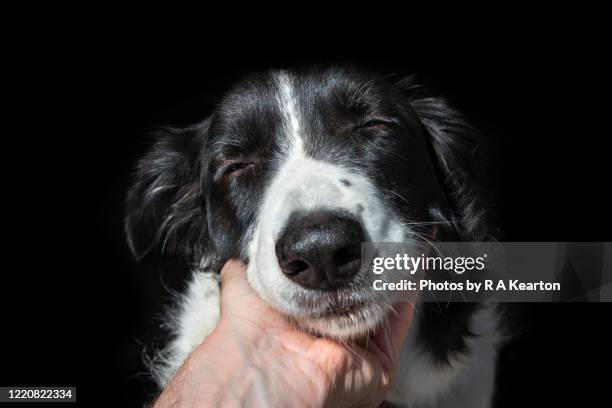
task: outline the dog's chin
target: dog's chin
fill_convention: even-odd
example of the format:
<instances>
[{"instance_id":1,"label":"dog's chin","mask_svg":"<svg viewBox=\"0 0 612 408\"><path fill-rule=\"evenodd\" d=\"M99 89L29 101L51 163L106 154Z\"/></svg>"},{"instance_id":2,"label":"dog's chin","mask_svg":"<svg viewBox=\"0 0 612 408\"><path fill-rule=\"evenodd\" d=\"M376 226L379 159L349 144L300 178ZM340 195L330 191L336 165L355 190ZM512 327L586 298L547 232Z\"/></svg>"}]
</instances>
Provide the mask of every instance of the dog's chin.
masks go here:
<instances>
[{"instance_id":1,"label":"dog's chin","mask_svg":"<svg viewBox=\"0 0 612 408\"><path fill-rule=\"evenodd\" d=\"M300 329L313 335L327 338L343 340L356 340L364 338L378 328L391 310L389 306L389 299L385 299L378 302L376 297L363 288L355 286L343 291L329 292L308 291L298 288L293 284L287 285L281 285L281 290L276 289L257 274L255 269L249 268L247 275L251 285L263 300L275 309L284 315Z\"/></svg>"},{"instance_id":2,"label":"dog's chin","mask_svg":"<svg viewBox=\"0 0 612 408\"><path fill-rule=\"evenodd\" d=\"M292 320L303 330L318 336L328 338L344 340L354 340L363 338L375 330L383 322L386 313L384 309L376 305L370 304L366 305L357 305L341 310L330 309L324 313L314 316L303 316L293 317Z\"/></svg>"}]
</instances>

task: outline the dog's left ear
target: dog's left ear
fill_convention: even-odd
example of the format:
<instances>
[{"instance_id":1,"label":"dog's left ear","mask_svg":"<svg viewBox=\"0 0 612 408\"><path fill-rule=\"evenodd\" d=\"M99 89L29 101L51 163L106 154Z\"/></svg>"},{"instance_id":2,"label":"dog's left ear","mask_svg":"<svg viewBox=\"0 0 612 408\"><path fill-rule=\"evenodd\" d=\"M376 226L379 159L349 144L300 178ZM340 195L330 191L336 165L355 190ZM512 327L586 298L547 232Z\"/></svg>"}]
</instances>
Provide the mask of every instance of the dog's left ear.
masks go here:
<instances>
[{"instance_id":1,"label":"dog's left ear","mask_svg":"<svg viewBox=\"0 0 612 408\"><path fill-rule=\"evenodd\" d=\"M157 140L138 163L126 200L125 230L129 247L138 261L151 252L157 251L164 254L185 256L187 262L198 262L206 254L208 245L205 197L203 192L202 175L202 155L204 142L208 137L210 118L203 122L186 128L165 128L157 131Z\"/></svg>"},{"instance_id":2,"label":"dog's left ear","mask_svg":"<svg viewBox=\"0 0 612 408\"><path fill-rule=\"evenodd\" d=\"M444 99L430 94L428 88L419 84L414 76L400 81L397 85L408 98L410 104L422 124L440 184L444 191L448 205L431 208L433 220L442 221L441 225L452 226L454 239L470 241L483 241L490 240L488 203L492 200L483 193L486 189L490 172L487 166L491 153L490 146L486 146L481 134L456 110L450 107Z\"/></svg>"}]
</instances>

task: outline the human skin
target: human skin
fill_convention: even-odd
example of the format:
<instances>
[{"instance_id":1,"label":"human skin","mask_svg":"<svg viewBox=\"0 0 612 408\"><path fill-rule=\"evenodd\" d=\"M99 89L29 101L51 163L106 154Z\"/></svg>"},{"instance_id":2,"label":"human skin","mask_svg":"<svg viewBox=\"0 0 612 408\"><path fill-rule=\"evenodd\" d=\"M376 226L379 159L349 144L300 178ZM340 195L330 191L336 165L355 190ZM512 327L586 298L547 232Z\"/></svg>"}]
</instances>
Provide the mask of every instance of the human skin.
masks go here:
<instances>
[{"instance_id":1,"label":"human skin","mask_svg":"<svg viewBox=\"0 0 612 408\"><path fill-rule=\"evenodd\" d=\"M412 321L413 309L409 303L396 304L394 313L389 314L387 323L369 337L368 341L344 343L313 336L297 329L289 320L263 301L249 286L243 264L230 260L221 271L221 314L219 323L209 337L193 351L156 401L155 408L177 407L250 406L285 407L296 406L319 407L354 407L379 406L388 391L398 364L400 350Z\"/></svg>"}]
</instances>

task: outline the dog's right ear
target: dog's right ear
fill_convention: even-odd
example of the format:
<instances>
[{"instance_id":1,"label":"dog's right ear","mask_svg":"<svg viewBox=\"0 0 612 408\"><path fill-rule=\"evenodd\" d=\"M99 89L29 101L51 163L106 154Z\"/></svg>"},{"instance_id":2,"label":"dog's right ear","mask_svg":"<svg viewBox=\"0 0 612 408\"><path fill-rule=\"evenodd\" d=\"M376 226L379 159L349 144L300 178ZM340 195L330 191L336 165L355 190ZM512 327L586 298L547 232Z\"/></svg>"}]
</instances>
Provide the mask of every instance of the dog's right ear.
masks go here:
<instances>
[{"instance_id":1,"label":"dog's right ear","mask_svg":"<svg viewBox=\"0 0 612 408\"><path fill-rule=\"evenodd\" d=\"M129 247L138 261L154 250L169 255L182 255L190 262L197 262L206 254L207 236L205 200L202 185L202 155L204 143L208 136L211 118L187 128L163 128L156 132L157 140L136 166L131 187L128 192L126 202L125 231Z\"/></svg>"}]
</instances>

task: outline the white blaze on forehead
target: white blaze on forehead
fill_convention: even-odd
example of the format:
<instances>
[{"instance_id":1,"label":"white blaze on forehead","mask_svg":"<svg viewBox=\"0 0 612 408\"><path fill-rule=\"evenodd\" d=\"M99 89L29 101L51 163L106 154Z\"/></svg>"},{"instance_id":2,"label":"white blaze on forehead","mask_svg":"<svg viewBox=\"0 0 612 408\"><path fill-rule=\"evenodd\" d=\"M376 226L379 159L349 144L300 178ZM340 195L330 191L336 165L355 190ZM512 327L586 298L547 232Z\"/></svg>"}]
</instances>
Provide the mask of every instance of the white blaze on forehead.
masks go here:
<instances>
[{"instance_id":1,"label":"white blaze on forehead","mask_svg":"<svg viewBox=\"0 0 612 408\"><path fill-rule=\"evenodd\" d=\"M284 132L281 136L285 149L297 148L301 149L303 143L302 139L300 122L301 120L298 105L296 98L292 79L289 74L282 72L278 74L276 79L278 83L279 91L277 96L277 100L283 119Z\"/></svg>"}]
</instances>

